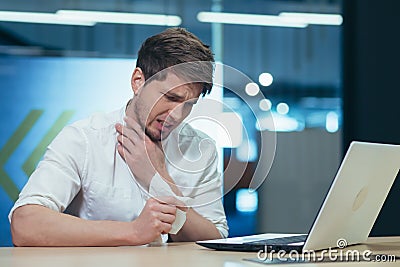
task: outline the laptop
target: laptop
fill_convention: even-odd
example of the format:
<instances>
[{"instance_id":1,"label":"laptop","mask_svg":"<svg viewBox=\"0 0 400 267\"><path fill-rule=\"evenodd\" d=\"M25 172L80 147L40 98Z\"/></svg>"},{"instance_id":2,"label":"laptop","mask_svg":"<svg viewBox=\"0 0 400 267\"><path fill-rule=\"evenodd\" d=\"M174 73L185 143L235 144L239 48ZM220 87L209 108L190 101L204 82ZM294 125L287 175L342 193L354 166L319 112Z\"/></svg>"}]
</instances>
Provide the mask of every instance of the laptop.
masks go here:
<instances>
[{"instance_id":1,"label":"laptop","mask_svg":"<svg viewBox=\"0 0 400 267\"><path fill-rule=\"evenodd\" d=\"M353 141L350 145L346 154L308 234L281 234L271 233L222 239L199 241L195 243L204 247L219 250L242 251L278 251L283 250L288 252L295 250L299 252L332 248L343 248L349 245L362 243L366 241L400 168L400 145L393 145Z\"/></svg>"}]
</instances>

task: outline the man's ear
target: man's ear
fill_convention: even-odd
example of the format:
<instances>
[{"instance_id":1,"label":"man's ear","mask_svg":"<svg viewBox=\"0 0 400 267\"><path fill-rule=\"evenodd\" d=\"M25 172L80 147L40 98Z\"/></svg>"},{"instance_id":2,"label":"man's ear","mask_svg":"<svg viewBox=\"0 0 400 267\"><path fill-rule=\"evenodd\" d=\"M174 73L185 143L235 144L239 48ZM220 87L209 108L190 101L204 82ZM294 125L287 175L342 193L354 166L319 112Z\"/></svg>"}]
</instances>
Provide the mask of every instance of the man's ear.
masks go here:
<instances>
[{"instance_id":1,"label":"man's ear","mask_svg":"<svg viewBox=\"0 0 400 267\"><path fill-rule=\"evenodd\" d=\"M143 85L145 81L145 78L142 70L138 67L136 67L133 72L132 74L131 81L131 85L134 95L138 94L139 90Z\"/></svg>"}]
</instances>

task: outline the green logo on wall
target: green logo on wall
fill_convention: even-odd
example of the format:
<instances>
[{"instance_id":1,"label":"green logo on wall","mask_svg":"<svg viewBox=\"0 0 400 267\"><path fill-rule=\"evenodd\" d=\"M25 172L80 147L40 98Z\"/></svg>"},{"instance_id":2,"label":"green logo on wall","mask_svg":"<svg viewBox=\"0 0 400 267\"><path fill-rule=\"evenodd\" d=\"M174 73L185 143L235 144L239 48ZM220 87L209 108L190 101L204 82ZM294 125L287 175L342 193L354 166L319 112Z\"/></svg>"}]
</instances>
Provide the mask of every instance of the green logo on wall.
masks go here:
<instances>
[{"instance_id":1,"label":"green logo on wall","mask_svg":"<svg viewBox=\"0 0 400 267\"><path fill-rule=\"evenodd\" d=\"M11 199L14 201L18 198L19 190L11 178L6 172L3 167L14 152L44 112L43 110L31 110L25 118L14 132L11 137L0 150L0 185ZM55 137L68 122L74 114L74 111L64 111L51 126L50 128L41 140L35 147L33 151L23 164L22 169L29 178L38 163L45 152L46 148Z\"/></svg>"}]
</instances>

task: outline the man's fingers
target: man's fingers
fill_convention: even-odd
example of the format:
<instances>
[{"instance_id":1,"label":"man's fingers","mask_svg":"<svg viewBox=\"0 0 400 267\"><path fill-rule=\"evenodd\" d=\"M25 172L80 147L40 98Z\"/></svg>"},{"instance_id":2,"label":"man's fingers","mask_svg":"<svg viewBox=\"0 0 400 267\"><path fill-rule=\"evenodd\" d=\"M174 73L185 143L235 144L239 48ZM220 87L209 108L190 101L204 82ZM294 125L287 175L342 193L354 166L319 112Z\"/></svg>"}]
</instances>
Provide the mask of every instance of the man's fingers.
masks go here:
<instances>
[{"instance_id":1,"label":"man's fingers","mask_svg":"<svg viewBox=\"0 0 400 267\"><path fill-rule=\"evenodd\" d=\"M176 207L172 205L163 203L164 204L161 204L160 208L160 212L164 213L165 214L172 214L174 217L176 213Z\"/></svg>"},{"instance_id":2,"label":"man's fingers","mask_svg":"<svg viewBox=\"0 0 400 267\"><path fill-rule=\"evenodd\" d=\"M127 137L126 133L127 134L126 128L124 131L124 125L120 124L121 123L116 123L115 126L116 131L121 135L122 135Z\"/></svg>"},{"instance_id":3,"label":"man's fingers","mask_svg":"<svg viewBox=\"0 0 400 267\"><path fill-rule=\"evenodd\" d=\"M151 140L145 133L145 132L137 122L133 119L129 117L124 117L124 120L126 124L125 126L119 123L116 124L115 127L118 133L128 138L135 144L138 140L145 143L152 143L156 145L162 150L162 146L161 142L156 143Z\"/></svg>"},{"instance_id":4,"label":"man's fingers","mask_svg":"<svg viewBox=\"0 0 400 267\"><path fill-rule=\"evenodd\" d=\"M159 219L160 221L165 223L172 224L175 220L176 216L172 214L166 213L160 213L159 215Z\"/></svg>"},{"instance_id":5,"label":"man's fingers","mask_svg":"<svg viewBox=\"0 0 400 267\"><path fill-rule=\"evenodd\" d=\"M152 198L147 201L152 201L151 206L154 211L156 211L167 214L171 214L175 216L176 212L176 207L164 201L162 201L157 198Z\"/></svg>"},{"instance_id":6,"label":"man's fingers","mask_svg":"<svg viewBox=\"0 0 400 267\"><path fill-rule=\"evenodd\" d=\"M134 144L131 140L126 137L122 135L118 135L117 138L118 143L125 149L130 153L133 151L134 151Z\"/></svg>"},{"instance_id":7,"label":"man's fingers","mask_svg":"<svg viewBox=\"0 0 400 267\"><path fill-rule=\"evenodd\" d=\"M162 232L160 233L164 234L168 234L171 230L172 228L172 224L162 222L162 226L161 226L162 228Z\"/></svg>"},{"instance_id":8,"label":"man's fingers","mask_svg":"<svg viewBox=\"0 0 400 267\"><path fill-rule=\"evenodd\" d=\"M118 122L115 126L115 127L119 135L117 137L118 142L129 151L134 151L132 150L134 146L134 145L139 143L137 142L141 140L141 139L135 131L119 123Z\"/></svg>"},{"instance_id":9,"label":"man's fingers","mask_svg":"<svg viewBox=\"0 0 400 267\"><path fill-rule=\"evenodd\" d=\"M117 150L121 157L126 161L126 159L125 152L123 147L119 142L117 145Z\"/></svg>"},{"instance_id":10,"label":"man's fingers","mask_svg":"<svg viewBox=\"0 0 400 267\"><path fill-rule=\"evenodd\" d=\"M137 132L132 129L129 127L123 125L119 123L118 122L115 126L116 129L119 134L134 142L136 139L140 138L140 137Z\"/></svg>"},{"instance_id":11,"label":"man's fingers","mask_svg":"<svg viewBox=\"0 0 400 267\"><path fill-rule=\"evenodd\" d=\"M144 130L135 120L129 117L125 116L124 119L127 128L132 130L137 136L143 140L145 137L146 136Z\"/></svg>"},{"instance_id":12,"label":"man's fingers","mask_svg":"<svg viewBox=\"0 0 400 267\"><path fill-rule=\"evenodd\" d=\"M124 160L125 161L127 161L127 156L128 158L130 154L131 155L130 149L128 147L127 149L126 143L124 144L120 142L117 145L117 150L120 155Z\"/></svg>"},{"instance_id":13,"label":"man's fingers","mask_svg":"<svg viewBox=\"0 0 400 267\"><path fill-rule=\"evenodd\" d=\"M186 203L183 202L172 196L161 196L156 199L161 203L163 203L167 205L172 206L181 210L185 212L187 212L189 208ZM176 211L175 209L175 213L176 215Z\"/></svg>"},{"instance_id":14,"label":"man's fingers","mask_svg":"<svg viewBox=\"0 0 400 267\"><path fill-rule=\"evenodd\" d=\"M175 206L180 207L185 207L186 205L185 203L172 196L159 196L161 197L157 197L157 200L162 203L164 203Z\"/></svg>"}]
</instances>

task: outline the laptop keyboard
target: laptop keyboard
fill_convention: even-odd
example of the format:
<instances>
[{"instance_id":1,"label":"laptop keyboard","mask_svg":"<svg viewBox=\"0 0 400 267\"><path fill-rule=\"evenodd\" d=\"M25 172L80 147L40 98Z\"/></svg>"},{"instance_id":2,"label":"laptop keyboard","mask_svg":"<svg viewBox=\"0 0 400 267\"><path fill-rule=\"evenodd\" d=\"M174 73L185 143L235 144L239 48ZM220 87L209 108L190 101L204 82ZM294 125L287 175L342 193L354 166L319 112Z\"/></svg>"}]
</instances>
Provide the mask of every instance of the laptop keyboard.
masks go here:
<instances>
[{"instance_id":1,"label":"laptop keyboard","mask_svg":"<svg viewBox=\"0 0 400 267\"><path fill-rule=\"evenodd\" d=\"M301 242L305 242L306 239L308 235L306 233L305 235L291 236L276 238L271 238L249 242L251 244L264 244L283 245L288 244Z\"/></svg>"}]
</instances>

